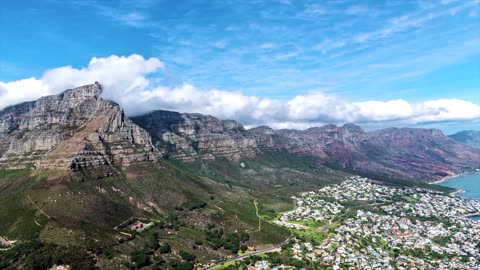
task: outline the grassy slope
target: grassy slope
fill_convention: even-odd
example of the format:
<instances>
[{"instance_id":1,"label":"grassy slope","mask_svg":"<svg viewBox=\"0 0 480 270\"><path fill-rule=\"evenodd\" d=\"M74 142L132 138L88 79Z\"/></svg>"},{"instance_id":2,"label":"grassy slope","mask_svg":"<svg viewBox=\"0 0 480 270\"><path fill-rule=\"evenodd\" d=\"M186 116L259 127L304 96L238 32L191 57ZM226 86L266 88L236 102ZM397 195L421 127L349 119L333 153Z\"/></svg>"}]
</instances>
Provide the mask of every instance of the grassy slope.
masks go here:
<instances>
[{"instance_id":1,"label":"grassy slope","mask_svg":"<svg viewBox=\"0 0 480 270\"><path fill-rule=\"evenodd\" d=\"M0 236L6 236L12 239L38 239L62 245L78 245L93 249L108 245L115 245L119 253L128 254L143 244L143 237L118 245L119 232L112 228L131 217L143 217L163 220L170 212L180 216L184 225L172 235L163 230L158 230L164 242L177 249L185 249L196 254L200 261L213 259L229 253L221 250L214 252L205 247L192 251L195 240L205 241L203 231L209 223L224 228L225 232L244 231L251 233L249 244L260 246L282 242L290 233L287 229L270 224L267 220L272 220L281 212L290 210L293 206L290 196L296 192L317 189L326 184L337 182L349 174L318 165L313 158L284 153L268 152L251 159L232 161L221 159L185 164L169 161L136 164L122 170L116 169L113 177L97 179L97 174L104 174L106 169L73 174L68 172L23 170L13 171L0 171ZM182 210L203 202L207 205L199 210ZM410 181L391 180L388 182L400 185L411 185ZM103 259L105 269L117 269L119 265L109 268L111 261ZM260 232L254 201L257 202L261 226Z\"/></svg>"},{"instance_id":2,"label":"grassy slope","mask_svg":"<svg viewBox=\"0 0 480 270\"><path fill-rule=\"evenodd\" d=\"M116 245L121 234L113 228L131 217L143 217L163 220L170 212L179 215L185 224L180 230L176 231L174 237L165 235L164 241L171 244L174 248L185 249L196 253L198 258L212 259L211 256L200 256L203 251L192 251L193 242L192 235L203 235L202 231L209 223L216 224L227 232L242 231L250 232L250 243L259 246L282 242L289 234L288 230L262 221L262 229L258 231L258 219L253 201L257 199L260 207L291 208L290 200L277 202L270 197L263 198L260 193L241 186L214 181L165 161L157 163L140 163L116 172L116 176L96 180L98 174L105 173L100 170L73 174L68 172L23 170L0 172L0 221L0 236L22 240L38 239L60 245L80 245L94 250L106 245ZM127 254L143 244L141 240L134 239L127 244L121 244L118 248ZM179 211L202 202L208 203L203 209ZM228 255L228 251L218 251L217 260L222 253ZM204 250L204 254L210 254L210 250Z\"/></svg>"}]
</instances>

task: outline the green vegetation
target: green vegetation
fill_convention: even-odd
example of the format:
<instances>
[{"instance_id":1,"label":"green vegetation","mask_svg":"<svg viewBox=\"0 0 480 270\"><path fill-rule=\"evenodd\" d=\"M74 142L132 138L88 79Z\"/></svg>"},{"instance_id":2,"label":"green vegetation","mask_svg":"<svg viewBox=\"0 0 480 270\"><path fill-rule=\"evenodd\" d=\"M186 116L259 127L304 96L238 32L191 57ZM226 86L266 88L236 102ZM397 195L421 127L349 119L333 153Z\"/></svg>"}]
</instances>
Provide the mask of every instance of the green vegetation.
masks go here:
<instances>
[{"instance_id":1,"label":"green vegetation","mask_svg":"<svg viewBox=\"0 0 480 270\"><path fill-rule=\"evenodd\" d=\"M445 236L439 236L432 238L432 241L439 245L439 246L443 246L443 247L447 246L448 243L450 243L450 238Z\"/></svg>"},{"instance_id":2,"label":"green vegetation","mask_svg":"<svg viewBox=\"0 0 480 270\"><path fill-rule=\"evenodd\" d=\"M11 239L24 240L26 245L38 240L47 259L43 264L56 263L59 258L47 255L58 247L78 247L97 255L102 263L107 265L116 259L135 269L147 265L153 268L192 269L192 263L219 260L225 256L247 251L247 245L259 246L280 243L290 236L291 231L272 222L279 217L279 213L291 210L294 206L290 196L297 192L317 189L327 184L333 183L348 175L317 164L313 158L286 153L266 152L254 158L231 161L220 158L209 161L198 160L192 164L182 164L172 161L159 160L153 167L151 163L138 163L125 168L99 168L74 173L51 170L47 171L33 170L0 171L0 235ZM331 223L306 223L310 230L294 232L298 235L314 242L321 242L341 220L332 220ZM0 258L4 265L25 265L29 262L23 254L31 254L35 260L37 251L27 250L20 252L14 261L10 255L15 249L0 254ZM118 226L132 218L143 220L157 220L149 227L133 233L126 225ZM97 179L99 174L105 175L105 170L113 171L111 177ZM409 186L409 182L392 180L388 183ZM359 209L366 206L356 204L347 207ZM346 211L341 218L346 218L355 211ZM127 259L121 259L120 253L130 255ZM413 203L413 198L399 198Z\"/></svg>"},{"instance_id":3,"label":"green vegetation","mask_svg":"<svg viewBox=\"0 0 480 270\"><path fill-rule=\"evenodd\" d=\"M247 251L247 245L258 246L283 242L290 234L290 230L270 223L282 212L294 208L290 196L296 192L320 187L339 178L337 172L326 174L305 158L288 154L267 153L257 158L243 160L248 170L239 166L238 162L220 159L187 165L171 161L161 161L153 167L151 163L139 163L125 169L113 168L113 177L97 179L103 173L102 168L77 172L73 175L67 172L22 170L18 171L0 171L0 202L7 207L0 209L0 219L10 221L0 224L0 234L13 239L37 239L50 241L60 246L75 245L91 249L99 256L102 263L106 264L124 254L131 255L124 264L135 269L147 265L152 268L193 269L192 262L199 260L221 259L226 249L233 254ZM124 225L117 230L113 229L132 217L138 217L157 220L151 228L133 233ZM192 224L192 218L201 216L203 224L216 224L204 227ZM123 235L118 239L119 231L130 233L131 237ZM254 203L256 198L259 218Z\"/></svg>"},{"instance_id":4,"label":"green vegetation","mask_svg":"<svg viewBox=\"0 0 480 270\"><path fill-rule=\"evenodd\" d=\"M67 247L33 240L23 244L19 244L8 250L0 253L0 269L17 269L19 268L37 270L35 269L47 269L54 265L66 264L70 265L72 270L96 269L93 259L84 248L71 246Z\"/></svg>"},{"instance_id":5,"label":"green vegetation","mask_svg":"<svg viewBox=\"0 0 480 270\"><path fill-rule=\"evenodd\" d=\"M130 254L130 256L131 260L135 269L138 269L149 264L150 263L149 260L148 256L142 251L135 251Z\"/></svg>"},{"instance_id":6,"label":"green vegetation","mask_svg":"<svg viewBox=\"0 0 480 270\"><path fill-rule=\"evenodd\" d=\"M161 245L158 250L160 250L158 251L162 254L166 254L171 252L171 246L168 244L164 244L166 245Z\"/></svg>"},{"instance_id":7,"label":"green vegetation","mask_svg":"<svg viewBox=\"0 0 480 270\"><path fill-rule=\"evenodd\" d=\"M232 233L224 234L224 229L215 229L210 226L211 229L205 232L206 238L212 248L216 250L222 247L231 251L236 254L241 249L241 243L244 243L250 239L250 235L246 232L238 233Z\"/></svg>"},{"instance_id":8,"label":"green vegetation","mask_svg":"<svg viewBox=\"0 0 480 270\"><path fill-rule=\"evenodd\" d=\"M414 203L418 201L416 199L409 196L406 196L402 198L404 199L404 200L410 203Z\"/></svg>"}]
</instances>

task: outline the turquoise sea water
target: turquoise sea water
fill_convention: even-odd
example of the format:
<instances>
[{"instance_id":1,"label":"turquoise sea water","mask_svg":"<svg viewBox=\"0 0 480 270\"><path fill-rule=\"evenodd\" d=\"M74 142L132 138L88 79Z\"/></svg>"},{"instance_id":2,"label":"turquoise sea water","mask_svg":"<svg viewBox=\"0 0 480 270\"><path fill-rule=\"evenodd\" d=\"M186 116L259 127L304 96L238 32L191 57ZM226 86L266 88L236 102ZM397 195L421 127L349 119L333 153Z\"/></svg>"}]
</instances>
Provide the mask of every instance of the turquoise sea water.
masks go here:
<instances>
[{"instance_id":1,"label":"turquoise sea water","mask_svg":"<svg viewBox=\"0 0 480 270\"><path fill-rule=\"evenodd\" d=\"M464 190L466 192L460 193L456 196L466 197L480 200L480 174L478 173L476 174L472 174L451 178L444 182L439 184L440 185Z\"/></svg>"},{"instance_id":2,"label":"turquoise sea water","mask_svg":"<svg viewBox=\"0 0 480 270\"><path fill-rule=\"evenodd\" d=\"M444 182L439 184L440 185L464 190L465 192L456 195L459 196L476 199L480 199L480 174L479 173L475 174L465 175L459 177L451 178ZM470 219L476 220L480 220L480 216L474 216Z\"/></svg>"}]
</instances>

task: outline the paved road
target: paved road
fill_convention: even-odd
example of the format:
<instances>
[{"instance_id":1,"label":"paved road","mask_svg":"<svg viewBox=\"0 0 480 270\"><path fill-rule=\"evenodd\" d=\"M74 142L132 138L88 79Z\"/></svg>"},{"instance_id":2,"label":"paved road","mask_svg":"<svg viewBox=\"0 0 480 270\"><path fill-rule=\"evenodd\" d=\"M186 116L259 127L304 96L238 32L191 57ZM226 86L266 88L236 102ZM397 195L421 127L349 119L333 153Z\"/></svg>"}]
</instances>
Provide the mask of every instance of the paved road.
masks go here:
<instances>
[{"instance_id":1,"label":"paved road","mask_svg":"<svg viewBox=\"0 0 480 270\"><path fill-rule=\"evenodd\" d=\"M281 247L285 245L289 242L292 235L285 240L281 243L277 245L272 247L259 250L246 254L224 261L218 263L214 265L209 266L201 269L206 270L211 269L228 263L230 262L242 260L248 257L264 253L281 251Z\"/></svg>"}]
</instances>

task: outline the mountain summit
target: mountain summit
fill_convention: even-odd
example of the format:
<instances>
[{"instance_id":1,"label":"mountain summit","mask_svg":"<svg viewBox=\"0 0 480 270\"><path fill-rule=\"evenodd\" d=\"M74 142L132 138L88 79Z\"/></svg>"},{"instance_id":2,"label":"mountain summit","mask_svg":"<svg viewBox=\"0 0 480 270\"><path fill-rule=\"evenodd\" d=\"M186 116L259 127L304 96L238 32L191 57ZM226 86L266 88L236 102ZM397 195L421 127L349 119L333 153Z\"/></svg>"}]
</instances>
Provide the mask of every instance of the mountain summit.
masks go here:
<instances>
[{"instance_id":1,"label":"mountain summit","mask_svg":"<svg viewBox=\"0 0 480 270\"><path fill-rule=\"evenodd\" d=\"M139 160L151 160L156 154L148 134L128 119L121 108L115 103L103 100L100 96L102 92L102 86L98 83L67 90L61 94L43 97L36 101L23 103L9 107L0 112L0 167L17 168L33 165L38 168L64 168L78 169L83 167L115 163L126 164Z\"/></svg>"}]
</instances>

